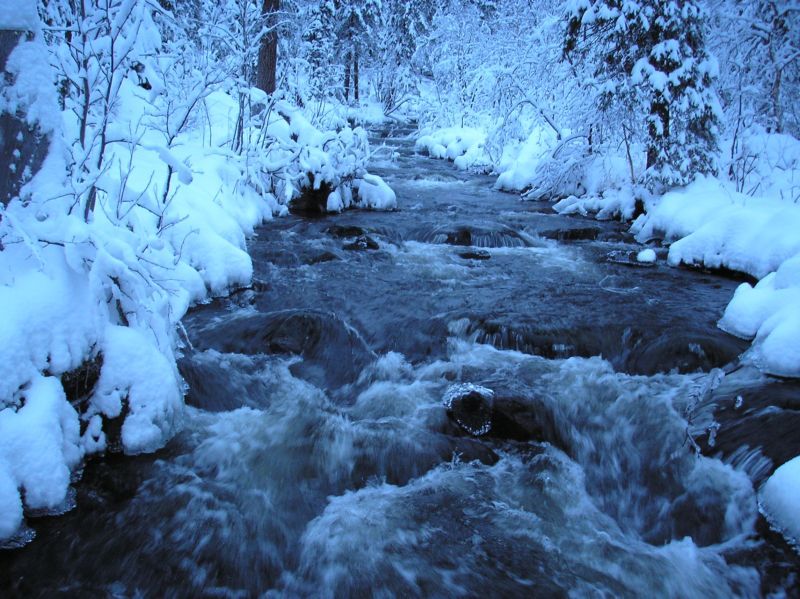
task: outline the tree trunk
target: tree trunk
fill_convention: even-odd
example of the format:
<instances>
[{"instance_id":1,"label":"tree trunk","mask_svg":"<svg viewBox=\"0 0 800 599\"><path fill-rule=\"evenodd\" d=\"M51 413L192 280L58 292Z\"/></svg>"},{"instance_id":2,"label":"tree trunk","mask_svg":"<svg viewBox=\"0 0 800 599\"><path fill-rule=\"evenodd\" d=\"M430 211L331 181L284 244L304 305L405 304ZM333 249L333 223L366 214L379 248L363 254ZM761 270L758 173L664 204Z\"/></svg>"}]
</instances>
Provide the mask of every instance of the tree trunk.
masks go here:
<instances>
[{"instance_id":1,"label":"tree trunk","mask_svg":"<svg viewBox=\"0 0 800 599\"><path fill-rule=\"evenodd\" d=\"M359 103L359 50L357 45L354 51L353 68L354 99L356 105L360 104Z\"/></svg>"},{"instance_id":2,"label":"tree trunk","mask_svg":"<svg viewBox=\"0 0 800 599\"><path fill-rule=\"evenodd\" d=\"M773 84L771 90L771 96L773 108L773 114L775 130L775 133L783 133L783 110L781 100L781 93L782 71L777 69L773 80Z\"/></svg>"},{"instance_id":3,"label":"tree trunk","mask_svg":"<svg viewBox=\"0 0 800 599\"><path fill-rule=\"evenodd\" d=\"M344 86L344 93L345 103L349 103L350 84L351 72L351 62L350 53L348 52L345 59Z\"/></svg>"},{"instance_id":4,"label":"tree trunk","mask_svg":"<svg viewBox=\"0 0 800 599\"><path fill-rule=\"evenodd\" d=\"M648 126L648 131L649 137L647 147L647 158L646 169L649 169L657 164L660 152L665 148L665 141L670 137L670 119L669 106L666 100L661 94L657 94L651 101L650 110L650 122Z\"/></svg>"},{"instance_id":5,"label":"tree trunk","mask_svg":"<svg viewBox=\"0 0 800 599\"><path fill-rule=\"evenodd\" d=\"M278 42L277 23L277 13L280 7L280 0L263 0L263 13L266 19L266 24L269 29L268 33L261 40L259 51L256 86L267 93L272 94L276 89L277 46Z\"/></svg>"},{"instance_id":6,"label":"tree trunk","mask_svg":"<svg viewBox=\"0 0 800 599\"><path fill-rule=\"evenodd\" d=\"M0 184L0 203L6 205L18 195L23 185L40 169L49 148L50 137L43 134L37 125L30 125L27 121L25 111L27 107L23 106L12 113L0 110ZM0 30L0 92L4 86L13 84L12 78L5 70L8 58L18 44L30 39L33 35L27 32L12 30Z\"/></svg>"}]
</instances>

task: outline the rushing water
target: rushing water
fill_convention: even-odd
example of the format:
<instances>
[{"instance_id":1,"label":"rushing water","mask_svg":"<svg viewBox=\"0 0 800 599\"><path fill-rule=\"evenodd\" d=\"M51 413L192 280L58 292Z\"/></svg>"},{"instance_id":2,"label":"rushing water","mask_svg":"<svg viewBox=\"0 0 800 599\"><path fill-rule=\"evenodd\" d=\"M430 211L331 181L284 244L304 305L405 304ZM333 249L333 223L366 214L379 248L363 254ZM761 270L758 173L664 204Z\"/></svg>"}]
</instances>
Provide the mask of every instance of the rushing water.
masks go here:
<instances>
[{"instance_id":1,"label":"rushing water","mask_svg":"<svg viewBox=\"0 0 800 599\"><path fill-rule=\"evenodd\" d=\"M193 311L185 321L192 344L181 364L191 403L184 432L154 457L95 459L76 486L77 509L61 517L32 520L38 538L24 549L0 554L0 588L8 596L328 596L757 597L773 593L797 596L799 559L758 515L755 489L780 461L800 452L798 387L735 366L746 345L714 327L737 283L714 275L635 263L636 247L621 224L560 217L547 206L491 191L489 178L455 172L448 164L414 156L403 130L388 140L396 155L375 169L397 190L401 210L391 213L353 212L325 218L289 217L265 225L250 245L257 273L254 288ZM487 390L481 405L448 415L443 398L468 383Z\"/></svg>"}]
</instances>

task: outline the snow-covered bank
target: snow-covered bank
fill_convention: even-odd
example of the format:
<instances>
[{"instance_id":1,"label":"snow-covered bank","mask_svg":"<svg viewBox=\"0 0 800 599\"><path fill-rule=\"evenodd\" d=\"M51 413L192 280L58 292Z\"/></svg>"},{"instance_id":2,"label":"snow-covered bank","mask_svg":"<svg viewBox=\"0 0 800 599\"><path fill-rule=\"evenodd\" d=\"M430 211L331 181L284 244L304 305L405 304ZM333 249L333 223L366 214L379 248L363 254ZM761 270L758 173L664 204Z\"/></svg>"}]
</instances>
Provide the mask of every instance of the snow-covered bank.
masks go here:
<instances>
[{"instance_id":1,"label":"snow-covered bank","mask_svg":"<svg viewBox=\"0 0 800 599\"><path fill-rule=\"evenodd\" d=\"M0 96L0 111L31 125L50 147L40 171L20 173L27 185L6 205L0 207L0 543L20 533L25 514L59 513L69 508L69 487L85 456L114 448L132 454L158 450L182 427L184 386L174 361L181 349L180 320L191 305L250 283L253 271L246 240L264 220L287 213L289 204L310 189L330 189L327 206L332 210L359 207L390 210L397 201L386 183L366 171L370 151L364 129L345 127L326 131L311 124L301 109L251 89L249 105L261 110L259 118L239 119L241 105L237 90L220 81L168 80L174 69L149 52L161 43L158 33L143 35L152 15L141 13L135 48L142 44L147 86L142 86L137 69L109 70L116 86L105 113L82 120L78 111L58 108L53 69L58 48L44 44L41 33L19 44L9 57ZM99 368L97 383L77 394L64 383L64 376L78 372L87 380L92 364ZM23 24L36 31L36 19L32 16ZM103 75L102 56L92 55ZM23 143L23 136L0 143ZM92 110L103 104L96 98ZM25 5L34 16L33 3Z\"/></svg>"},{"instance_id":2,"label":"snow-covered bank","mask_svg":"<svg viewBox=\"0 0 800 599\"><path fill-rule=\"evenodd\" d=\"M588 152L587 139L581 136L563 135L560 140L552 128L545 126L531 126L531 132L523 139L495 139L486 131L492 127L488 123L484 128L454 127L422 131L416 142L416 150L434 158L451 160L458 169L491 173L496 176L495 188L503 191L523 193L523 199L557 199L556 210L561 213L597 214L599 218L633 218L635 203L631 180L631 167L637 172L644 170L640 160L630 165L625 157L616 153Z\"/></svg>"},{"instance_id":3,"label":"snow-covered bank","mask_svg":"<svg viewBox=\"0 0 800 599\"><path fill-rule=\"evenodd\" d=\"M644 242L656 238L672 241L668 256L669 264L701 265L710 268L725 268L749 274L760 280L754 287L746 282L739 287L719 323L721 328L737 336L754 340L750 356L761 369L770 374L800 378L800 233L800 205L777 197L752 197L735 191L730 184L711 178L700 178L688 187L668 193L647 206L647 213L637 219L632 228L638 240Z\"/></svg>"}]
</instances>

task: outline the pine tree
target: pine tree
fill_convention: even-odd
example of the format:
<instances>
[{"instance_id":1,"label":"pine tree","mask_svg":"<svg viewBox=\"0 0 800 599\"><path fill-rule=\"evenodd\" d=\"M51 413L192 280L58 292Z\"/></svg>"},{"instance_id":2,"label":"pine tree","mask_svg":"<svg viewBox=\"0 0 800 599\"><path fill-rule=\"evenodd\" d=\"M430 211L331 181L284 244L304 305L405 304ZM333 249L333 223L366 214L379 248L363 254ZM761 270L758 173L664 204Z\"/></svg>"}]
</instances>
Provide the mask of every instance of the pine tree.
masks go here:
<instances>
[{"instance_id":1,"label":"pine tree","mask_svg":"<svg viewBox=\"0 0 800 599\"><path fill-rule=\"evenodd\" d=\"M697 174L713 174L717 171L718 131L721 110L712 83L716 73L716 63L706 52L703 25L704 14L695 0L642 0L635 2L624 0L576 0L569 11L565 49L567 58L597 59L596 76L604 82L601 109L623 102L633 111L646 106L647 148L647 168L643 182L653 191L660 191L665 187L685 185Z\"/></svg>"},{"instance_id":2,"label":"pine tree","mask_svg":"<svg viewBox=\"0 0 800 599\"><path fill-rule=\"evenodd\" d=\"M335 39L330 35L335 22L335 9L331 0L326 0L310 7L307 14L308 19L303 36L305 59L308 65L310 89L312 96L320 99L326 97L330 92L332 81L332 73L335 69L333 62Z\"/></svg>"}]
</instances>

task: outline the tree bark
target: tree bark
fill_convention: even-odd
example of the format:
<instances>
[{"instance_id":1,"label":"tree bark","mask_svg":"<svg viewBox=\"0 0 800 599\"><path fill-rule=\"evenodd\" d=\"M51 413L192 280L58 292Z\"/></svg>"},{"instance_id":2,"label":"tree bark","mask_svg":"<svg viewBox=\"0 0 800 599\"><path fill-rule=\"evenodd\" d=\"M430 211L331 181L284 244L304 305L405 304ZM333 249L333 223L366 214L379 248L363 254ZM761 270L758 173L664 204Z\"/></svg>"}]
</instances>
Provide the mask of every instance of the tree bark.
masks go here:
<instances>
[{"instance_id":1,"label":"tree bark","mask_svg":"<svg viewBox=\"0 0 800 599\"><path fill-rule=\"evenodd\" d=\"M353 71L354 98L355 104L358 105L359 103L359 49L357 45L354 50Z\"/></svg>"},{"instance_id":2,"label":"tree bark","mask_svg":"<svg viewBox=\"0 0 800 599\"><path fill-rule=\"evenodd\" d=\"M771 95L773 111L774 124L776 133L783 133L783 110L781 100L781 93L782 71L778 69L775 74L771 91Z\"/></svg>"},{"instance_id":3,"label":"tree bark","mask_svg":"<svg viewBox=\"0 0 800 599\"><path fill-rule=\"evenodd\" d=\"M278 35L276 27L277 23L277 13L280 7L280 0L263 0L263 14L265 15L266 25L269 29L266 35L261 40L259 52L256 87L271 95L276 89L277 85L276 76Z\"/></svg>"},{"instance_id":4,"label":"tree bark","mask_svg":"<svg viewBox=\"0 0 800 599\"><path fill-rule=\"evenodd\" d=\"M349 51L345 60L344 85L344 94L345 102L348 103L349 101L350 88L351 68L351 59Z\"/></svg>"},{"instance_id":5,"label":"tree bark","mask_svg":"<svg viewBox=\"0 0 800 599\"><path fill-rule=\"evenodd\" d=\"M23 185L40 169L49 149L50 138L42 133L37 125L29 125L25 117L25 107L14 112L0 111L0 185L0 203L6 205L18 195ZM19 43L23 42L33 36L29 32L10 30L0 30L0 88L13 84L12 77L5 70L8 58Z\"/></svg>"}]
</instances>

